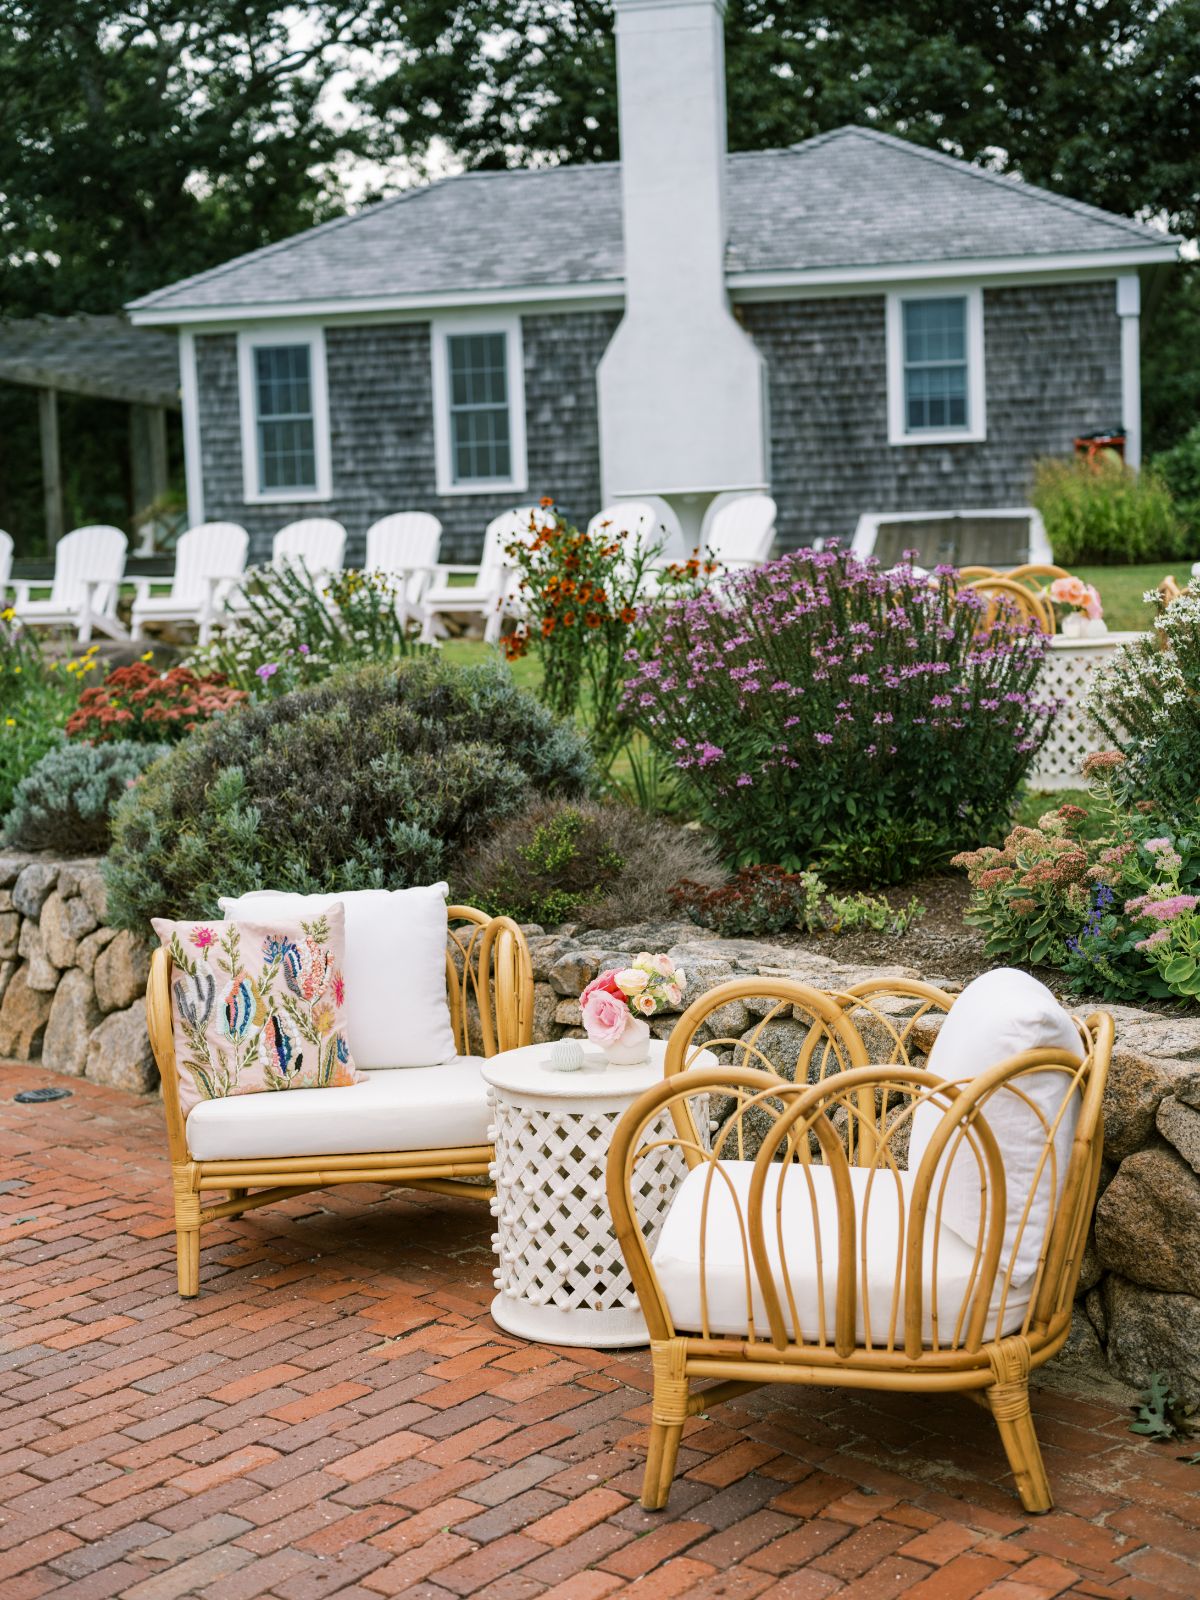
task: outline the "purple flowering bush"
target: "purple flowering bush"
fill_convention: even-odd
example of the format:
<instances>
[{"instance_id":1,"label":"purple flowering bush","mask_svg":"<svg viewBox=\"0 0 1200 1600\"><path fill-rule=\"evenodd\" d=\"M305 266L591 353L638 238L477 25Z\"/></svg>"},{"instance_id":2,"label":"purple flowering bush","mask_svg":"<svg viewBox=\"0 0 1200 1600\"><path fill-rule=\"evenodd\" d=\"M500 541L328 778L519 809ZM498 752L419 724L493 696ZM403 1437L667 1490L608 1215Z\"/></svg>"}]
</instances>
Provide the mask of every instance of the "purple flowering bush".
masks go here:
<instances>
[{"instance_id":1,"label":"purple flowering bush","mask_svg":"<svg viewBox=\"0 0 1200 1600\"><path fill-rule=\"evenodd\" d=\"M631 649L623 708L673 764L735 866L775 862L792 871L818 864L832 876L897 882L999 829L1054 714L1035 688L1047 640L1013 614L987 621L977 596L960 597L953 568L926 577L904 564L885 573L876 562L833 549L797 552L667 608L653 646Z\"/></svg>"}]
</instances>

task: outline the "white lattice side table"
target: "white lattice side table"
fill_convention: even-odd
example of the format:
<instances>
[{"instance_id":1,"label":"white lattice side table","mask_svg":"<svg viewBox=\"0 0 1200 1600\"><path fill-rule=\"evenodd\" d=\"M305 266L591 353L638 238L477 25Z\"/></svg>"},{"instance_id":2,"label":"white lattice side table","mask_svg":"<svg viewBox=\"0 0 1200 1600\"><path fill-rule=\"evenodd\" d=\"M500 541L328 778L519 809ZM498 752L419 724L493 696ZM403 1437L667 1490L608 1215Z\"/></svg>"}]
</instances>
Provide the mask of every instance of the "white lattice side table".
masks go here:
<instances>
[{"instance_id":1,"label":"white lattice side table","mask_svg":"<svg viewBox=\"0 0 1200 1600\"><path fill-rule=\"evenodd\" d=\"M481 1070L491 1089L495 1158L493 1168L497 1292L490 1310L500 1328L533 1341L604 1348L646 1345L649 1337L615 1237L605 1194L605 1169L612 1133L621 1115L641 1093L663 1079L666 1043L651 1039L649 1063L639 1067L610 1067L597 1047L585 1044L586 1066L573 1074L545 1070L548 1045L534 1045L492 1056ZM651 1245L685 1170L681 1153L672 1147L642 1161L638 1209ZM648 1130L648 1138L674 1136L666 1118ZM716 1056L702 1051L690 1065L716 1065Z\"/></svg>"},{"instance_id":2,"label":"white lattice side table","mask_svg":"<svg viewBox=\"0 0 1200 1600\"><path fill-rule=\"evenodd\" d=\"M1085 756L1106 746L1084 713L1084 705L1090 678L1097 669L1108 662L1117 647L1141 637L1138 633L1123 632L1091 637L1068 637L1057 634L1051 641L1038 683L1039 691L1063 702L1029 774L1031 787L1049 790L1082 787L1084 782L1080 770Z\"/></svg>"}]
</instances>

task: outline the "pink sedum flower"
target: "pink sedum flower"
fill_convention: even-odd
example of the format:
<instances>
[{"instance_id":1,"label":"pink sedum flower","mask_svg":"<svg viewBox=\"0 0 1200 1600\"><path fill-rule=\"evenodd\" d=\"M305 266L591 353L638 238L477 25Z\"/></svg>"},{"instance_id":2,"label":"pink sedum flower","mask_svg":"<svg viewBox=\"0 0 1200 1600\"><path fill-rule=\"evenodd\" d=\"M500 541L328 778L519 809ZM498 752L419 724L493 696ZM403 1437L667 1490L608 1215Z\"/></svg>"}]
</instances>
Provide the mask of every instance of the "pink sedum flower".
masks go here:
<instances>
[{"instance_id":1,"label":"pink sedum flower","mask_svg":"<svg viewBox=\"0 0 1200 1600\"><path fill-rule=\"evenodd\" d=\"M581 1003L583 1024L589 1039L600 1045L615 1044L620 1040L630 1019L630 1011L625 1001L605 989L594 989Z\"/></svg>"}]
</instances>

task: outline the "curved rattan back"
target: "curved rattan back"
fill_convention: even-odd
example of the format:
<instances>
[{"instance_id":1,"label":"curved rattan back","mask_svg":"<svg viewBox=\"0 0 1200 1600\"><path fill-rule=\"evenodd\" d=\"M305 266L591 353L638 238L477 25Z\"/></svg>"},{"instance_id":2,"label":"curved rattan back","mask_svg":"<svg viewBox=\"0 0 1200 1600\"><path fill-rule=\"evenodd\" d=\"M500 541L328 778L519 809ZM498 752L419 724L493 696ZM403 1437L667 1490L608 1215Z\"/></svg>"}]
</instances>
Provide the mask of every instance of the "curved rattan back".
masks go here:
<instances>
[{"instance_id":1,"label":"curved rattan back","mask_svg":"<svg viewBox=\"0 0 1200 1600\"><path fill-rule=\"evenodd\" d=\"M987 1366L987 1344L1017 1333L1036 1350L1065 1335L1099 1170L1102 1095L1112 1043L1112 1019L1102 1013L1079 1024L1080 1052L1038 1048L985 1068L967 1082L945 1082L921 1064L951 997L930 984L880 978L833 996L788 979L746 978L722 984L689 1006L670 1037L664 1081L639 1099L617 1126L608 1165L608 1193L615 1226L653 1340L686 1338L724 1349L732 1338L770 1358L907 1370ZM656 1234L638 1218L637 1198L652 1171L687 1170L675 1200L687 1222L671 1234L666 1283L655 1265ZM1024 1115L1021 1149L1012 1148L1012 1106ZM718 1055L720 1066L690 1066L701 1050Z\"/></svg>"},{"instance_id":2,"label":"curved rattan back","mask_svg":"<svg viewBox=\"0 0 1200 1600\"><path fill-rule=\"evenodd\" d=\"M1052 636L1055 631L1055 620L1052 607L1045 594L1007 576L991 576L976 579L966 584L964 588L977 594L985 603L981 615L989 626L1005 610L1019 614L1024 619L1034 622L1042 632Z\"/></svg>"}]
</instances>

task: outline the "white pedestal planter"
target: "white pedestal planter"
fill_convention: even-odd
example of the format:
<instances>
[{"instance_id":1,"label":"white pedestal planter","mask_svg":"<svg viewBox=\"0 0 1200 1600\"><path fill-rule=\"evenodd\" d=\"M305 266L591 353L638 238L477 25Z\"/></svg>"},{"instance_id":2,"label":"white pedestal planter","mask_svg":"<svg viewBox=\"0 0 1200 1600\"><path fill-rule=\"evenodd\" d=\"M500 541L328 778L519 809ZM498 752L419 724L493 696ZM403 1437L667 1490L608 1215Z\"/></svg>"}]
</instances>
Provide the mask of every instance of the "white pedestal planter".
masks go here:
<instances>
[{"instance_id":1,"label":"white pedestal planter","mask_svg":"<svg viewBox=\"0 0 1200 1600\"><path fill-rule=\"evenodd\" d=\"M586 1063L581 1071L559 1073L545 1070L545 1044L502 1053L487 1062L482 1073L493 1089L495 1162L492 1173L497 1192L492 1204L498 1226L492 1241L498 1257L491 1314L502 1329L534 1341L599 1348L645 1345L649 1337L613 1231L605 1193L605 1167L613 1129L623 1112L641 1093L662 1080L666 1042L651 1040L649 1061L640 1067L609 1068L597 1047L585 1043ZM681 1155L676 1148L662 1150L660 1161L644 1160L639 1215L650 1227L651 1244L685 1171ZM717 1060L706 1051L692 1065L715 1065ZM664 1123L657 1135L672 1136Z\"/></svg>"},{"instance_id":2,"label":"white pedestal planter","mask_svg":"<svg viewBox=\"0 0 1200 1600\"><path fill-rule=\"evenodd\" d=\"M1090 678L1097 668L1108 661L1117 647L1143 636L1137 633L1127 632L1091 637L1070 637L1058 634L1051 642L1038 687L1046 694L1064 702L1028 777L1031 787L1047 790L1083 787L1080 767L1086 755L1105 747L1105 741L1085 717L1084 706Z\"/></svg>"}]
</instances>

